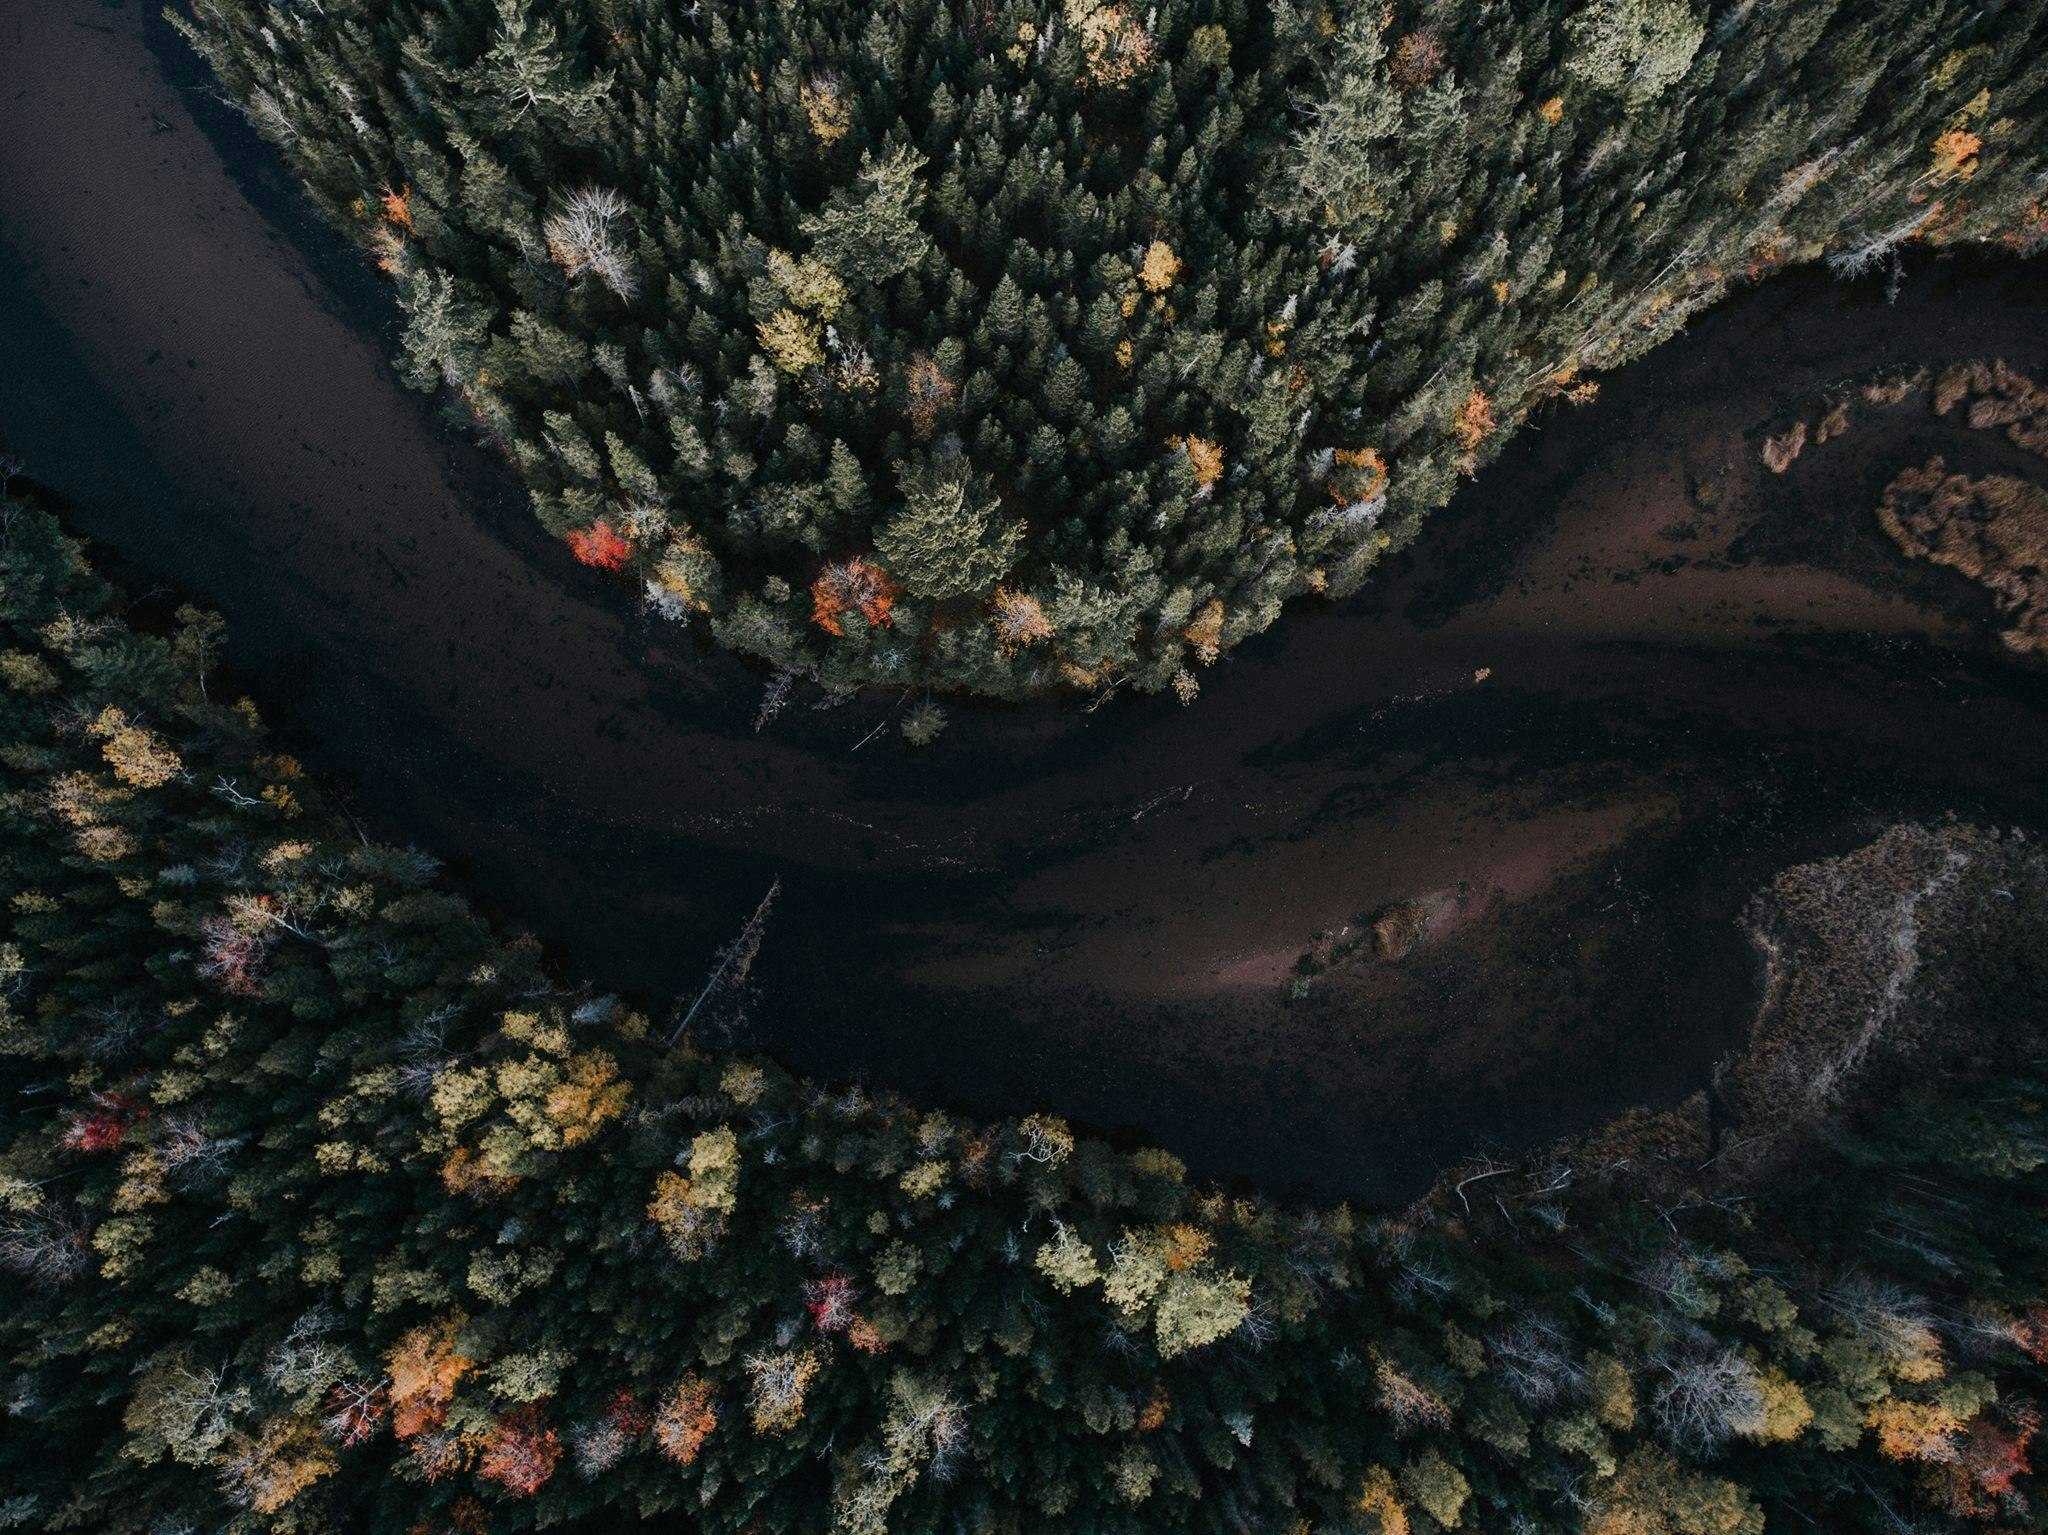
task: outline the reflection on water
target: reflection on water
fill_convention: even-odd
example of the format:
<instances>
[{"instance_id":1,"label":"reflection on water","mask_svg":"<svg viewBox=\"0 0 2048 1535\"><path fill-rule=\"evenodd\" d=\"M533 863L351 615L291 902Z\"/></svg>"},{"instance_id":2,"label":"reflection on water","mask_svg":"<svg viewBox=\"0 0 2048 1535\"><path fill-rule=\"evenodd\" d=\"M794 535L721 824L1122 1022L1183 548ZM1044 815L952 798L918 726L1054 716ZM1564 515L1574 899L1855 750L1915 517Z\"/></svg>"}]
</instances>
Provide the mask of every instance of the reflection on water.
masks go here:
<instances>
[{"instance_id":1,"label":"reflection on water","mask_svg":"<svg viewBox=\"0 0 2048 1535\"><path fill-rule=\"evenodd\" d=\"M1207 674L1196 706L1145 698L987 708L957 704L940 748L913 755L884 724L900 700L789 708L756 735L761 677L648 620L538 534L503 471L451 435L381 362L393 317L376 281L310 221L259 145L201 96L158 21L94 9L109 31L72 28L61 5L19 16L22 89L0 104L0 434L122 560L219 606L233 623L231 662L314 766L343 775L368 821L439 850L499 914L556 942L565 965L662 999L687 989L779 875L755 1039L801 1068L941 1096L983 1113L1039 1106L1158 1138L1205 1170L1334 1193L1400 1196L1479 1139L1523 1145L1691 1088L1742 1029L1753 965L1731 920L1749 890L1786 861L1849 844L1899 813L2041 822L2047 690L1991 642L1984 600L1954 575L1908 566L1875 529L1872 508L1891 474L1938 451L1968 473L2015 472L1998 440L1907 410L1866 413L1776 478L1759 466L1757 444L1833 380L1884 366L1998 352L2037 372L2048 359L2048 282L2024 269L1923 270L1896 307L1798 275L1735 301L1665 351L1607 380L1600 402L1529 431L1373 588L1340 608L1302 611ZM1362 918L1435 896L1411 953L1383 959Z\"/></svg>"}]
</instances>

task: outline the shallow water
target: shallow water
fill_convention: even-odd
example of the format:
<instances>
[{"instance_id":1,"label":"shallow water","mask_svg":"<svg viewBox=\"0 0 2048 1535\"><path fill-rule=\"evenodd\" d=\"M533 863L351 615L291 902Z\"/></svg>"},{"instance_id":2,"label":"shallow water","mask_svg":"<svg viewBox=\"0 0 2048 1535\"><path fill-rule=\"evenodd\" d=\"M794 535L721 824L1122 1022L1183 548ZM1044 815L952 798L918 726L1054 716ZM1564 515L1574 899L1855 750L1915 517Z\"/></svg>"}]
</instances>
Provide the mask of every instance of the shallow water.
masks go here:
<instances>
[{"instance_id":1,"label":"shallow water","mask_svg":"<svg viewBox=\"0 0 2048 1535\"><path fill-rule=\"evenodd\" d=\"M758 735L759 674L635 613L629 594L578 568L532 524L508 475L399 385L384 361L397 322L378 278L313 219L264 148L218 105L152 8L77 0L0 0L0 434L116 561L216 605L232 622L231 664L303 757L343 781L367 822L437 850L502 919L545 935L570 973L601 976L667 1008L780 875L752 1040L802 1069L925 1093L985 1113L1040 1107L1158 1139L1207 1172L1329 1194L1399 1198L1474 1144L1522 1146L1691 1089L1740 1033L1754 992L1753 962L1734 920L1749 892L1783 862L1855 843L1891 817L1953 811L2006 824L2048 821L2048 687L1994 644L1987 604L1961 580L1901 562L1870 516L1884 481L1936 450L1973 472L2020 463L2007 444L1912 408L1856 410L1846 438L1813 448L1781 479L1760 470L1756 444L1832 381L1885 366L2000 354L2038 376L2048 365L2048 278L2038 269L1919 262L1898 304L1797 273L1737 298L1666 349L1610 378L1592 407L1543 417L1355 601L1299 611L1204 675L1202 699L950 707L952 729L925 755L883 730L902 702L878 697L820 711L803 695ZM1282 985L1318 931L1432 891L1449 913L1408 959L1346 961L1289 1002Z\"/></svg>"}]
</instances>

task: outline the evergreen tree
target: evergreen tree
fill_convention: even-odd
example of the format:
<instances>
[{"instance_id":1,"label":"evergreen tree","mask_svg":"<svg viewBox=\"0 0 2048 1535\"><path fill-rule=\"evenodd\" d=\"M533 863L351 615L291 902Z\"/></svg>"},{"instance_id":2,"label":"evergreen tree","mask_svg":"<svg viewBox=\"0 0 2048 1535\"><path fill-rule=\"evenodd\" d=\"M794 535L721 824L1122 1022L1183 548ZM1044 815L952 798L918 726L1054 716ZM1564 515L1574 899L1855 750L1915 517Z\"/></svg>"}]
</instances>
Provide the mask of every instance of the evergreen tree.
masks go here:
<instances>
[{"instance_id":1,"label":"evergreen tree","mask_svg":"<svg viewBox=\"0 0 2048 1535\"><path fill-rule=\"evenodd\" d=\"M401 288L406 376L444 383L518 467L544 523L564 541L633 528L621 565L665 616L703 615L724 641L820 680L930 684L1008 694L1110 681L1165 688L1204 654L1160 605L1185 582L1214 593L1234 642L1302 595L1349 593L1533 413L1669 336L1736 282L1823 257L1850 273L1885 264L1903 241L2040 249L2048 16L2043 0L1790 0L1763 7L1744 0L1345 0L1332 8L1210 0L928 0L837 9L728 0L499 0L493 7L204 0L180 20L227 90ZM885 570L900 591L891 647L866 630L740 611L769 579L798 592L855 559ZM1096 592L1095 617L1023 650L1004 647L996 610L933 612L986 589L984 566L1019 590ZM984 517L907 504L894 467L953 439ZM1335 456L1372 454L1386 471L1385 517L1333 517ZM1227 466L1185 516L1173 464L1194 441ZM956 536L958 575L935 575L936 541ZM683 601L666 584L682 564L701 570Z\"/></svg>"}]
</instances>

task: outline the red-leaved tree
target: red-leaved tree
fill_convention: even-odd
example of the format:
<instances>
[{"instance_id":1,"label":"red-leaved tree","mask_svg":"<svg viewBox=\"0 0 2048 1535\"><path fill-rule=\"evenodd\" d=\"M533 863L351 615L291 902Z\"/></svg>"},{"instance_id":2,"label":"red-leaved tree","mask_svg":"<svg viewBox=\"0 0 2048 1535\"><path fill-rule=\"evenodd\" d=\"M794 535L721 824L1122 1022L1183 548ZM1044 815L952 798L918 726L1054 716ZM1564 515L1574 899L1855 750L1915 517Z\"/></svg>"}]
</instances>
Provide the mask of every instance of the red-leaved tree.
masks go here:
<instances>
[{"instance_id":1,"label":"red-leaved tree","mask_svg":"<svg viewBox=\"0 0 2048 1535\"><path fill-rule=\"evenodd\" d=\"M527 1404L497 1420L477 1466L478 1475L522 1497L531 1497L552 1477L562 1454L558 1432L546 1424L537 1405Z\"/></svg>"},{"instance_id":2,"label":"red-leaved tree","mask_svg":"<svg viewBox=\"0 0 2048 1535\"><path fill-rule=\"evenodd\" d=\"M832 1333L845 1330L854 1319L854 1283L848 1275L833 1274L806 1282L804 1289L806 1309L819 1332Z\"/></svg>"},{"instance_id":3,"label":"red-leaved tree","mask_svg":"<svg viewBox=\"0 0 2048 1535\"><path fill-rule=\"evenodd\" d=\"M567 535L567 541L573 555L580 563L600 569L613 570L622 567L632 552L632 544L607 522L600 519L587 529L573 531Z\"/></svg>"},{"instance_id":4,"label":"red-leaved tree","mask_svg":"<svg viewBox=\"0 0 2048 1535\"><path fill-rule=\"evenodd\" d=\"M137 1122L148 1117L150 1110L146 1105L117 1092L104 1090L94 1094L87 1108L69 1111L67 1128L60 1141L64 1148L89 1153L115 1150L120 1146L128 1130Z\"/></svg>"}]
</instances>

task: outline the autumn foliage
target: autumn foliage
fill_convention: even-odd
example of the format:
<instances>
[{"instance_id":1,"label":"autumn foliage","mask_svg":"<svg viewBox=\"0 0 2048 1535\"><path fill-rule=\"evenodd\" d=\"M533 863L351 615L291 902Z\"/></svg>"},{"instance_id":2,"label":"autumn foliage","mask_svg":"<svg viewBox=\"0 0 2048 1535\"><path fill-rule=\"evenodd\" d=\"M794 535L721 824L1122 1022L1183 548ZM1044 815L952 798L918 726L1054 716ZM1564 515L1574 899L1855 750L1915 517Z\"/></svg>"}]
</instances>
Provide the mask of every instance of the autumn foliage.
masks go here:
<instances>
[{"instance_id":1,"label":"autumn foliage","mask_svg":"<svg viewBox=\"0 0 2048 1535\"><path fill-rule=\"evenodd\" d=\"M1040 603L1029 594L1006 587L999 587L991 602L991 621L1001 647L1011 650L1031 645L1050 638L1053 631Z\"/></svg>"},{"instance_id":2,"label":"autumn foliage","mask_svg":"<svg viewBox=\"0 0 2048 1535\"><path fill-rule=\"evenodd\" d=\"M387 184L382 190L380 201L381 216L387 223L410 231L415 227L411 206L413 190L409 184L395 191Z\"/></svg>"},{"instance_id":3,"label":"autumn foliage","mask_svg":"<svg viewBox=\"0 0 2048 1535\"><path fill-rule=\"evenodd\" d=\"M1989 1415L1980 1415L1970 1426L1952 1461L1940 1467L1935 1475L1951 1511L1958 1519L1991 1520L2025 1505L2019 1481L2033 1472L2027 1453L2040 1427L2040 1412L2030 1403L2022 1403L2003 1411L2004 1425L1994 1421Z\"/></svg>"},{"instance_id":4,"label":"autumn foliage","mask_svg":"<svg viewBox=\"0 0 2048 1535\"><path fill-rule=\"evenodd\" d=\"M1468 450L1476 447L1495 431L1496 423L1492 401L1483 391L1473 388L1456 412L1455 433L1459 444Z\"/></svg>"},{"instance_id":5,"label":"autumn foliage","mask_svg":"<svg viewBox=\"0 0 2048 1535\"><path fill-rule=\"evenodd\" d=\"M826 566L812 583L813 623L835 636L844 634L843 619L849 613L858 611L871 627L886 626L899 589L884 569L864 558L856 557L845 562Z\"/></svg>"},{"instance_id":6,"label":"autumn foliage","mask_svg":"<svg viewBox=\"0 0 2048 1535\"><path fill-rule=\"evenodd\" d=\"M1147 290L1154 293L1163 292L1175 282L1182 268L1182 262L1171 246L1162 241L1154 240L1146 248L1139 271L1139 279Z\"/></svg>"},{"instance_id":7,"label":"autumn foliage","mask_svg":"<svg viewBox=\"0 0 2048 1535\"><path fill-rule=\"evenodd\" d=\"M1218 599L1211 599L1193 618L1183 631L1183 636L1207 660L1213 659L1221 645L1226 617L1225 605Z\"/></svg>"},{"instance_id":8,"label":"autumn foliage","mask_svg":"<svg viewBox=\"0 0 2048 1535\"><path fill-rule=\"evenodd\" d=\"M605 1417L608 1424L623 1436L632 1437L648 1431L653 1421L653 1415L640 1397L630 1389L621 1388L613 1394L606 1406Z\"/></svg>"},{"instance_id":9,"label":"autumn foliage","mask_svg":"<svg viewBox=\"0 0 2048 1535\"><path fill-rule=\"evenodd\" d=\"M1176 435L1167 439L1167 447L1184 452L1197 484L1206 487L1213 486L1222 478L1225 466L1223 450L1218 443L1197 437Z\"/></svg>"},{"instance_id":10,"label":"autumn foliage","mask_svg":"<svg viewBox=\"0 0 2048 1535\"><path fill-rule=\"evenodd\" d=\"M586 529L576 530L567 535L567 542L574 557L582 564L604 570L619 569L632 553L632 543L603 520L599 520Z\"/></svg>"},{"instance_id":11,"label":"autumn foliage","mask_svg":"<svg viewBox=\"0 0 2048 1535\"><path fill-rule=\"evenodd\" d=\"M276 1513L310 1485L334 1472L338 1464L331 1448L311 1425L299 1420L283 1419L267 1424L253 1440L243 1441L224 1467L222 1481L233 1497L261 1516Z\"/></svg>"},{"instance_id":12,"label":"autumn foliage","mask_svg":"<svg viewBox=\"0 0 2048 1535\"><path fill-rule=\"evenodd\" d=\"M472 1370L474 1362L459 1352L455 1342L460 1320L450 1318L418 1327L403 1336L387 1357L394 1432L401 1439L412 1438L439 1427L459 1383Z\"/></svg>"},{"instance_id":13,"label":"autumn foliage","mask_svg":"<svg viewBox=\"0 0 2048 1535\"><path fill-rule=\"evenodd\" d=\"M527 1404L500 1419L493 1429L477 1465L477 1475L523 1497L531 1497L551 1478L562 1455L559 1433L545 1422L538 1405Z\"/></svg>"},{"instance_id":14,"label":"autumn foliage","mask_svg":"<svg viewBox=\"0 0 2048 1535\"><path fill-rule=\"evenodd\" d=\"M1845 1115L1778 1137L1764 1040L1723 1077L1730 1125L1787 1166L1709 1157L1704 1115L1641 1116L1517 1164L1489 1158L1450 1174L1409 1211L1302 1210L1197 1180L1164 1150L1115 1148L1046 1113L971 1122L891 1092L816 1083L652 1023L622 998L554 980L530 941L503 942L414 855L368 845L317 794L294 820L275 802L214 787L295 776L221 692L125 633L76 552L12 506L0 545L0 866L0 1035L17 1085L0 1159L0 1346L9 1361L0 1525L87 1530L488 1531L677 1527L712 1535L946 1530L1556 1532L1626 1535L1761 1535L1799 1500L1798 1530L2039 1529L2036 1415L2048 1296L2048 1081L2027 1068L1844 1105ZM1897 957L1837 892L1866 884L1872 908L1912 890L1943 999L2014 987L2012 1034L1939 1036L1987 1061L2036 1061L2048 859L2031 836L1916 832L1899 868L1833 859L1806 872L1854 941L1846 959L1824 952L1780 882L1784 1012L1801 1037L1855 1038ZM1171 606L1172 642L1194 665L1249 622L1223 595L1193 586ZM204 948L260 936L276 944L272 973L244 997L194 975ZM93 863L72 842L93 815L121 816L136 863ZM185 764L151 788L113 780L106 742L145 780L163 767L139 720ZM768 900L712 974L745 970ZM1298 493L1326 508L1321 450L1301 460ZM956 600L957 634L993 646L977 608ZM1056 584L1040 590L1065 642L1074 605ZM1974 389L1949 402L2025 426ZM1957 895L1928 895L1930 871L1954 869ZM69 636L100 623L85 665ZM1841 1016L1800 1002L1818 986Z\"/></svg>"},{"instance_id":15,"label":"autumn foliage","mask_svg":"<svg viewBox=\"0 0 2048 1535\"><path fill-rule=\"evenodd\" d=\"M958 387L935 359L923 352L912 358L906 373L905 388L906 409L914 434L921 440L929 439L935 432L941 418L956 402Z\"/></svg>"},{"instance_id":16,"label":"autumn foliage","mask_svg":"<svg viewBox=\"0 0 2048 1535\"><path fill-rule=\"evenodd\" d=\"M1385 489L1389 477L1384 457L1373 447L1353 449L1338 449L1333 456L1333 468L1327 484L1331 498L1340 505L1350 505L1371 500Z\"/></svg>"},{"instance_id":17,"label":"autumn foliage","mask_svg":"<svg viewBox=\"0 0 2048 1535\"><path fill-rule=\"evenodd\" d=\"M1936 137L1931 149L1932 162L1930 176L1938 183L1958 179L1967 180L1977 171L1977 157L1982 148L1982 141L1976 134L1960 129L1951 129Z\"/></svg>"},{"instance_id":18,"label":"autumn foliage","mask_svg":"<svg viewBox=\"0 0 2048 1535\"><path fill-rule=\"evenodd\" d=\"M1434 33L1424 30L1407 34L1398 40L1388 65L1388 74L1401 90L1416 90L1429 83L1442 69L1445 59L1444 48Z\"/></svg>"},{"instance_id":19,"label":"autumn foliage","mask_svg":"<svg viewBox=\"0 0 2048 1535\"><path fill-rule=\"evenodd\" d=\"M719 1423L711 1385L699 1375L691 1374L682 1378L665 1396L653 1423L654 1436L664 1455L679 1465L688 1466L695 1461L703 1445Z\"/></svg>"},{"instance_id":20,"label":"autumn foliage","mask_svg":"<svg viewBox=\"0 0 2048 1535\"><path fill-rule=\"evenodd\" d=\"M1094 0L1069 0L1065 13L1080 35L1087 66L1086 80L1095 86L1116 87L1128 84L1150 68L1157 49L1152 35L1120 4L1101 4Z\"/></svg>"},{"instance_id":21,"label":"autumn foliage","mask_svg":"<svg viewBox=\"0 0 2048 1535\"><path fill-rule=\"evenodd\" d=\"M2027 1308L2011 1325L2011 1335L2016 1346L2036 1363L2048 1364L2048 1305L2036 1304Z\"/></svg>"},{"instance_id":22,"label":"autumn foliage","mask_svg":"<svg viewBox=\"0 0 2048 1535\"><path fill-rule=\"evenodd\" d=\"M1220 5L1204 0L969 0L939 8L482 0L461 6L304 0L174 0L224 90L391 279L406 320L398 342L409 382L453 395L512 462L551 537L608 516L580 539L605 566L623 534L654 614L826 688L927 686L1013 698L1074 687L1186 692L1177 633L1189 596L1228 603L1236 641L1271 624L1298 597L1349 594L1521 425L1569 367L1592 378L1671 338L1737 281L1801 261L1873 264L1901 242L2043 244L2044 2L1671 0ZM901 475L957 456L980 504L1003 508L1000 569L959 592L926 583L879 533L899 512ZM875 549L904 589L888 632L807 620L799 593L825 559ZM1390 477L1384 509L1341 516L1300 475L1344 441L1376 442ZM1060 602L1046 643L947 634L1000 581ZM927 566L972 570L998 524L969 516L926 523ZM1169 433L1185 437L1203 494L1139 461Z\"/></svg>"},{"instance_id":23,"label":"autumn foliage","mask_svg":"<svg viewBox=\"0 0 2048 1535\"><path fill-rule=\"evenodd\" d=\"M148 1106L118 1092L108 1090L93 1094L88 1108L71 1112L60 1143L67 1149L89 1153L117 1150L130 1128L151 1113Z\"/></svg>"}]
</instances>

